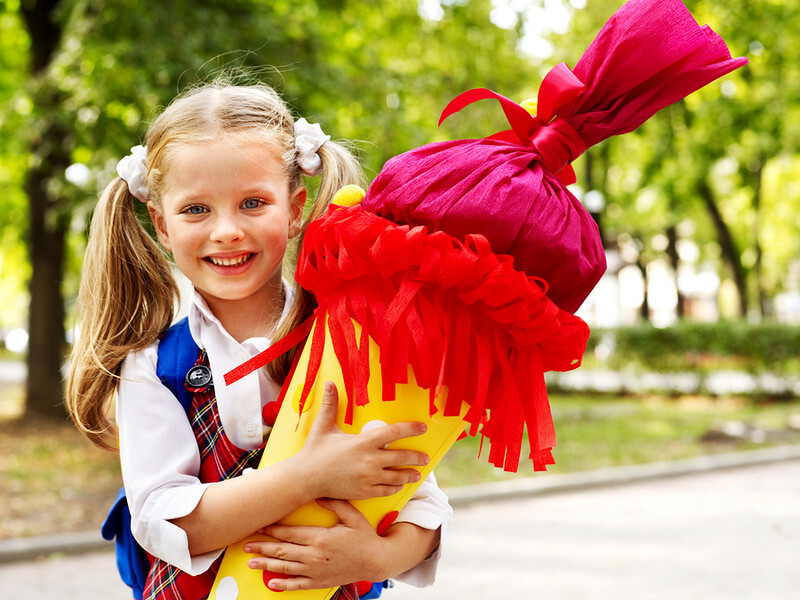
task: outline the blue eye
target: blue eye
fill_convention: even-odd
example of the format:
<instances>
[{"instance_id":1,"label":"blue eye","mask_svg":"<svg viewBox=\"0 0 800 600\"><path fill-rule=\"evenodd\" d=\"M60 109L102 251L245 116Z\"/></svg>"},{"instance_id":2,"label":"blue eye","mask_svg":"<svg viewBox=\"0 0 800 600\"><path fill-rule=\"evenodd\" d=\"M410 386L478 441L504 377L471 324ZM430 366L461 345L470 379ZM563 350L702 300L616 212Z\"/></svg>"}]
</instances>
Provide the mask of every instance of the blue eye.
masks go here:
<instances>
[{"instance_id":1,"label":"blue eye","mask_svg":"<svg viewBox=\"0 0 800 600\"><path fill-rule=\"evenodd\" d=\"M242 204L243 208L248 209L254 209L258 208L264 204L263 200L256 198L247 198Z\"/></svg>"},{"instance_id":2,"label":"blue eye","mask_svg":"<svg viewBox=\"0 0 800 600\"><path fill-rule=\"evenodd\" d=\"M203 214L206 211L205 207L198 205L193 205L184 209L182 212L186 214L197 215Z\"/></svg>"}]
</instances>

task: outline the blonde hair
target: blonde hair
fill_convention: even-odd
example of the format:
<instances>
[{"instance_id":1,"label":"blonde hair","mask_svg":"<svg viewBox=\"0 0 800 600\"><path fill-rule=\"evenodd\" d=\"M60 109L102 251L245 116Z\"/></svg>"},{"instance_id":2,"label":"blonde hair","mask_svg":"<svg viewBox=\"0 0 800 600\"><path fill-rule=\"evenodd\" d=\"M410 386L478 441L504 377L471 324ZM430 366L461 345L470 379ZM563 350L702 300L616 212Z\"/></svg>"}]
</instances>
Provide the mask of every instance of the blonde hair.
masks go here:
<instances>
[{"instance_id":1,"label":"blonde hair","mask_svg":"<svg viewBox=\"0 0 800 600\"><path fill-rule=\"evenodd\" d=\"M66 390L66 404L76 425L89 440L103 448L114 449L114 428L109 415L110 402L119 382L120 367L129 352L143 349L153 344L172 322L178 291L164 252L154 241L136 217L133 198L125 181L116 177L103 192L92 217L78 299L81 327L73 348ZM153 122L146 135L147 157L147 187L150 202L160 211L168 156L173 145L215 140L226 135L247 134L277 146L289 185L290 195L302 185L302 173L297 163L294 142L294 118L285 103L273 89L264 85L233 85L221 80L189 91L172 102ZM328 141L318 151L323 167L316 197L298 237L299 244L309 222L325 213L334 194L345 184L364 184L363 171L352 153L342 145ZM274 335L276 341L309 317L316 305L313 296L296 285L295 300L289 314ZM282 384L289 371L296 349L292 349L267 366L271 377Z\"/></svg>"}]
</instances>

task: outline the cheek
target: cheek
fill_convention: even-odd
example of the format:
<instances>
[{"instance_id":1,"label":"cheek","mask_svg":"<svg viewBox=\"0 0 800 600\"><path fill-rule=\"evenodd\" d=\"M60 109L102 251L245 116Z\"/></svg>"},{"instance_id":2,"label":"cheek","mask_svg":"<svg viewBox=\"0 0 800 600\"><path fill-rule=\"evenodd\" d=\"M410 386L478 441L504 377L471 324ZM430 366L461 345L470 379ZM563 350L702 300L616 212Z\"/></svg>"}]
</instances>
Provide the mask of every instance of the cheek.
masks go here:
<instances>
[{"instance_id":1,"label":"cheek","mask_svg":"<svg viewBox=\"0 0 800 600\"><path fill-rule=\"evenodd\" d=\"M293 236L293 232L292 222L285 216L272 220L260 228L261 230L259 235L264 239L270 240L270 244L284 243Z\"/></svg>"},{"instance_id":2,"label":"cheek","mask_svg":"<svg viewBox=\"0 0 800 600\"><path fill-rule=\"evenodd\" d=\"M191 230L187 231L179 229L171 231L170 241L173 247L173 253L176 252L190 253L194 252L199 242L198 240L198 236L193 234Z\"/></svg>"},{"instance_id":3,"label":"cheek","mask_svg":"<svg viewBox=\"0 0 800 600\"><path fill-rule=\"evenodd\" d=\"M168 228L168 238L167 242L168 246L162 243L167 250L171 252L176 261L181 257L190 256L196 253L203 240L203 232L196 228L171 224Z\"/></svg>"}]
</instances>

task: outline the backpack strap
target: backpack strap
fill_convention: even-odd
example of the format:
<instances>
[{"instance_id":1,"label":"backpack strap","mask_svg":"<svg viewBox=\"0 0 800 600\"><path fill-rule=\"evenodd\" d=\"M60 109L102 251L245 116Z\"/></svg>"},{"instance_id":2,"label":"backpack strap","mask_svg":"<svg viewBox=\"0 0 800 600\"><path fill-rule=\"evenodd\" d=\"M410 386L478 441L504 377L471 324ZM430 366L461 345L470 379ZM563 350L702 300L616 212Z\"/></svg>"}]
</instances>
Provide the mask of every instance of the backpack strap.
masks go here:
<instances>
[{"instance_id":1,"label":"backpack strap","mask_svg":"<svg viewBox=\"0 0 800 600\"><path fill-rule=\"evenodd\" d=\"M162 383L175 395L188 415L192 400L192 394L185 388L185 377L187 373L197 361L199 348L192 337L189 326L188 317L184 317L165 331L160 340L158 351L157 374Z\"/></svg>"},{"instance_id":2,"label":"backpack strap","mask_svg":"<svg viewBox=\"0 0 800 600\"><path fill-rule=\"evenodd\" d=\"M110 541L116 538L115 543L115 550L117 569L124 583L132 589L134 599L139 600L143 598L146 580L150 567L150 563L147 555L143 548L137 543L132 534L130 513L124 488L121 488L118 493L109 513L101 527L101 534L103 538Z\"/></svg>"}]
</instances>

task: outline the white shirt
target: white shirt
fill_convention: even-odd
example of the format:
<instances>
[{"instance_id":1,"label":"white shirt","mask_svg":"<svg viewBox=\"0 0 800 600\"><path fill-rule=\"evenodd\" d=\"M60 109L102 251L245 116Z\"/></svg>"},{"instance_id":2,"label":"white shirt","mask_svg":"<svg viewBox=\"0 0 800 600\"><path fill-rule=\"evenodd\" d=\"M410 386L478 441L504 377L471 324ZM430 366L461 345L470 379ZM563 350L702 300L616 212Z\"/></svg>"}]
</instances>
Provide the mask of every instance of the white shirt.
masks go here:
<instances>
[{"instance_id":1,"label":"white shirt","mask_svg":"<svg viewBox=\"0 0 800 600\"><path fill-rule=\"evenodd\" d=\"M150 553L192 575L206 571L221 554L223 549L191 557L185 532L169 521L191 514L208 486L199 481L200 458L197 443L190 423L182 406L156 375L158 342L143 350L130 353L122 365L117 404L117 417L122 473L131 515L134 538ZM229 386L223 384L224 374L269 346L270 339L256 337L239 344L222 326L196 291L189 309L190 332L197 345L206 350L211 367L220 419L226 434L235 445L246 450L260 448L270 431L262 425L261 409L267 403L276 399L280 389L261 369ZM395 579L420 587L433 583L443 541L452 518L452 509L431 475L402 510L397 520L412 523L430 530L441 528L440 546L429 558ZM293 300L293 290L287 284L287 299L282 320Z\"/></svg>"}]
</instances>

